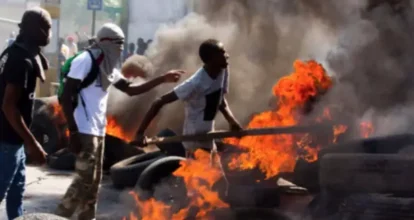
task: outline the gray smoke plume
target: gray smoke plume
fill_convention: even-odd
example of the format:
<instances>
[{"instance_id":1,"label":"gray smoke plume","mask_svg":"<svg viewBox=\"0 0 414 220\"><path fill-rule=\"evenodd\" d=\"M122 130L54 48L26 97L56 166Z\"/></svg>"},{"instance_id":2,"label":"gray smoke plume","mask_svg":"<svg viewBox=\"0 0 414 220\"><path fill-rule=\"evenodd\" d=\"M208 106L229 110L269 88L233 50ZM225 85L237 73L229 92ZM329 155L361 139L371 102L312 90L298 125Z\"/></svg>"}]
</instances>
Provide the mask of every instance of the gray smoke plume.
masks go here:
<instances>
[{"instance_id":1,"label":"gray smoke plume","mask_svg":"<svg viewBox=\"0 0 414 220\"><path fill-rule=\"evenodd\" d=\"M289 1L239 1L235 0L219 1L199 1L194 1L194 12L176 23L159 29L152 45L147 53L155 68L155 75L159 75L172 68L179 68L188 71L188 77L198 69L202 64L198 56L198 48L201 42L209 38L215 38L221 40L225 45L230 55L230 68L231 72L229 102L237 118L244 124L248 122L251 115L269 109L272 87L280 77L289 73L292 69L293 61L298 58L309 58L309 55L322 60L330 47L328 46L335 38L329 27L317 18L309 19L310 16L301 15L299 4L294 4ZM146 111L155 97L144 98L140 103L138 98L132 100L122 96L112 94L112 102L114 106L124 106L125 108L114 112L126 119L122 122L129 122L128 127L132 129L137 127L139 122L139 114ZM175 103L162 111L158 124L158 128L170 127L179 132L181 127L183 116L182 103ZM174 85L164 85L156 89L156 96L171 90ZM226 128L226 124L219 119L219 127ZM124 113L126 107L130 110L134 115ZM319 44L312 43L316 39L321 40Z\"/></svg>"},{"instance_id":2,"label":"gray smoke plume","mask_svg":"<svg viewBox=\"0 0 414 220\"><path fill-rule=\"evenodd\" d=\"M412 49L411 34L408 30L412 13L409 9L396 12L395 6L384 3L370 10L366 10L369 6L367 1L354 0L350 1L318 0L313 1L301 0L192 0L194 12L176 23L162 27L157 32L153 43L147 53L155 68L154 76L173 68L188 70L187 78L202 65L198 57L198 48L201 42L209 38L216 38L224 43L230 55L230 69L231 73L229 103L237 118L245 125L253 114L270 109L272 94L272 87L280 77L290 73L295 59L309 60L314 59L321 63L335 79L334 89L322 99L316 109L321 108L328 104L342 104L345 113L352 115L359 120L368 110L372 111L372 120L376 121L376 115L383 119L385 113L393 114L400 111L389 110L405 104L412 99L411 91ZM123 106L112 113L121 116L121 123L129 129L136 129L143 115L156 97L172 89L174 85L162 85L150 94L131 99L114 92L111 96L113 106ZM182 103L176 103L164 108L153 131L168 127L180 132L183 116ZM217 128L226 128L226 124L219 116ZM408 1L404 7L409 7Z\"/></svg>"}]
</instances>

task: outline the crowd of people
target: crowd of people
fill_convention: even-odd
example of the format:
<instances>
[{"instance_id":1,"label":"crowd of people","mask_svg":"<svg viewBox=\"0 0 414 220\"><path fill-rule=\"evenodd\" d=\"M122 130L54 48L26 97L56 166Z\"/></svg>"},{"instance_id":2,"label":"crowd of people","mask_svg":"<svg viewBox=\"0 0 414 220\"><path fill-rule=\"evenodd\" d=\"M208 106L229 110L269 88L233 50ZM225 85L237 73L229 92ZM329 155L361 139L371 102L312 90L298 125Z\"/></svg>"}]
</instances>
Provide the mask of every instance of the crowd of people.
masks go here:
<instances>
[{"instance_id":1,"label":"crowd of people","mask_svg":"<svg viewBox=\"0 0 414 220\"><path fill-rule=\"evenodd\" d=\"M130 84L122 70L132 68L122 68L120 72L117 67L123 52L125 37L121 28L115 24L109 23L102 26L84 51L78 52L73 38L61 39L62 57L78 54L70 62L70 68L62 85L63 91L59 98L69 129L69 149L77 156L75 168L76 176L56 209L55 214L70 219L78 210L78 220L89 220L96 219L97 201L102 174L102 169L108 95L108 89L111 85L130 96L140 95L162 84L178 82L185 71L179 70L171 70L140 85ZM42 48L50 43L51 19L49 12L41 8L33 8L25 12L19 25L20 30L15 40L0 56L0 204L5 198L8 218L13 219L23 215L23 196L25 189L26 148L34 164L42 165L46 163L47 154L29 129L31 125L35 91L37 80L45 81L45 72L48 68L48 63L42 52ZM229 108L225 96L229 89L228 54L220 41L212 39L204 41L200 46L198 53L204 65L188 79L177 86L170 92L154 100L137 133L136 141L143 148L146 144L145 130L163 106L179 100L185 104L186 112L183 134L207 133L214 130L214 122L217 112L221 111L233 131L242 129ZM188 142L183 144L189 159L197 148L204 148L216 155L217 147L213 141L205 142ZM139 39L136 53L143 54L150 42ZM134 67L136 75L141 75L144 70L131 62L125 62ZM136 51L131 43L129 52Z\"/></svg>"}]
</instances>

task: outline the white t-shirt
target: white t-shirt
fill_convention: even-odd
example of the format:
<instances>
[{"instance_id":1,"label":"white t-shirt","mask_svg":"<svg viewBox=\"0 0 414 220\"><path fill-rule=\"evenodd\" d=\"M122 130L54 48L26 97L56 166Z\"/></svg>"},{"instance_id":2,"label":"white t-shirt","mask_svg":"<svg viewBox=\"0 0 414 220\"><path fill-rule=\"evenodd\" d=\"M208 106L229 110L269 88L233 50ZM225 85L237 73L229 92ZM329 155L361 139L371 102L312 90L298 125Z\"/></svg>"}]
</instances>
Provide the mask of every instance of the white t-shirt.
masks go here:
<instances>
[{"instance_id":1,"label":"white t-shirt","mask_svg":"<svg viewBox=\"0 0 414 220\"><path fill-rule=\"evenodd\" d=\"M227 70L224 70L216 79L212 79L202 67L192 76L174 89L175 94L177 95L179 99L185 101L185 117L183 134L186 135L210 132L214 130L214 120L219 107L223 100L223 95L228 92L229 82L229 74ZM214 145L214 141L209 141L207 142L184 142L183 144L186 149L190 149L205 148L212 149Z\"/></svg>"},{"instance_id":2,"label":"white t-shirt","mask_svg":"<svg viewBox=\"0 0 414 220\"><path fill-rule=\"evenodd\" d=\"M78 104L74 112L74 117L80 133L104 137L106 130L106 117L108 97L108 91L104 91L100 85L100 78L98 77L91 85L80 91L80 95L78 99ZM70 72L68 73L68 77L83 81L92 68L92 59L89 53L85 51L77 56L71 63ZM114 83L123 78L122 74L115 68L110 79ZM85 109L82 103L81 97L83 98L85 105Z\"/></svg>"}]
</instances>

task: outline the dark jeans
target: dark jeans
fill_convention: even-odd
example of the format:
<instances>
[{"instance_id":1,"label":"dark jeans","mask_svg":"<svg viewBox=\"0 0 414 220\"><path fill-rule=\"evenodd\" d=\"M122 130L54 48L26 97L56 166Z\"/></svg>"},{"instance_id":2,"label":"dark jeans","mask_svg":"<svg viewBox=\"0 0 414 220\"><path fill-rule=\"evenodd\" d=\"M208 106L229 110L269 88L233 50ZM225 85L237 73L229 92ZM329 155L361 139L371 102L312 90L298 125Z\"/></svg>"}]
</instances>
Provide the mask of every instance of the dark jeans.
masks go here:
<instances>
[{"instance_id":1,"label":"dark jeans","mask_svg":"<svg viewBox=\"0 0 414 220\"><path fill-rule=\"evenodd\" d=\"M6 208L8 217L10 220L18 217L23 215L23 195L25 188L25 172L26 168L25 165L26 157L24 147L20 145L16 145L0 142L0 204L5 197L6 199Z\"/></svg>"}]
</instances>

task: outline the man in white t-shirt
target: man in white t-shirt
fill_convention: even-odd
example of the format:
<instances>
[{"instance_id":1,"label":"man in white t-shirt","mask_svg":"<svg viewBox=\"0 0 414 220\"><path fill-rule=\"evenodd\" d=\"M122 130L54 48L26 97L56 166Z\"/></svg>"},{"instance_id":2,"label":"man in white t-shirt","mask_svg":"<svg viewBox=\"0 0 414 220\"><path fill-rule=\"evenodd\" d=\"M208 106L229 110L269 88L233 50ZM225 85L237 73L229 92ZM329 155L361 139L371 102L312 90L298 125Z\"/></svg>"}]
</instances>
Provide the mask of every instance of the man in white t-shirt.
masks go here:
<instances>
[{"instance_id":1,"label":"man in white t-shirt","mask_svg":"<svg viewBox=\"0 0 414 220\"><path fill-rule=\"evenodd\" d=\"M153 103L138 130L138 141L145 145L145 139L144 134L146 129L152 120L163 106L178 100L184 101L185 105L185 117L183 133L186 135L204 133L208 133L214 130L214 119L219 109L229 123L232 130L240 130L241 127L233 115L224 96L228 91L229 75L228 68L228 55L225 50L222 43L216 40L211 39L202 43L199 49L199 55L205 66L201 68L188 79L178 86L172 91L164 95ZM215 151L216 147L213 141L208 141L204 142L184 142L183 144L186 150L188 156L192 156L195 150L199 148L209 149Z\"/></svg>"},{"instance_id":2,"label":"man in white t-shirt","mask_svg":"<svg viewBox=\"0 0 414 220\"><path fill-rule=\"evenodd\" d=\"M95 218L97 203L97 197L102 176L102 168L104 148L104 140L107 122L106 117L108 97L108 88L111 85L131 96L138 95L143 93L165 82L177 82L183 72L181 71L171 71L146 83L139 85L130 85L120 72L115 67L121 55L124 42L124 34L120 28L113 24L106 24L98 31L96 42L86 51L79 55L73 60L65 83L61 101L70 132L70 149L77 155L76 166L77 175L64 196L55 213L69 219L79 207L80 211L78 220L90 220ZM91 84L82 87L82 85L92 73L92 69L97 70L97 76Z\"/></svg>"}]
</instances>

